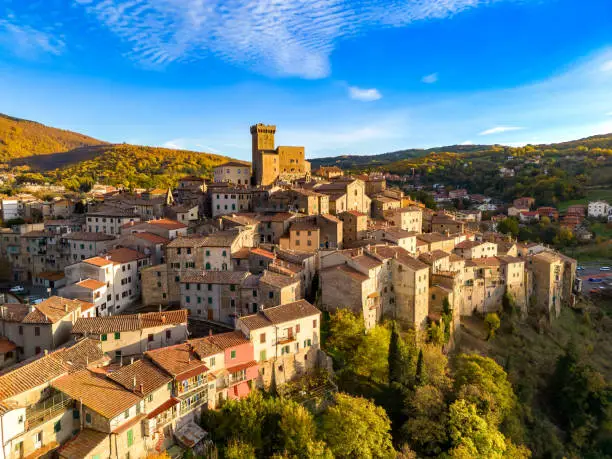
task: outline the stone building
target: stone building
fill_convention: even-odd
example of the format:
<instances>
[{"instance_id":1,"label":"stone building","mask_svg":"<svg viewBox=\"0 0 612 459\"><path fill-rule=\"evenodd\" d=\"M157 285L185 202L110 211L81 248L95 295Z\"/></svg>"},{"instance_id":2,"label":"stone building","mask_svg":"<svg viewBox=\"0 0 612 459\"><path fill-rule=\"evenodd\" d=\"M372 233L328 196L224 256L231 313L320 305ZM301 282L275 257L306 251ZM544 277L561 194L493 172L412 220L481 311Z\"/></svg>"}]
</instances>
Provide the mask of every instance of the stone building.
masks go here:
<instances>
[{"instance_id":1,"label":"stone building","mask_svg":"<svg viewBox=\"0 0 612 459\"><path fill-rule=\"evenodd\" d=\"M284 146L279 146L275 148L275 138L276 126L272 125L257 124L250 127L252 139L252 154L253 184L258 186L263 185L270 185L274 183L278 180L293 180L310 175L310 163L305 160L305 156L304 147Z\"/></svg>"}]
</instances>

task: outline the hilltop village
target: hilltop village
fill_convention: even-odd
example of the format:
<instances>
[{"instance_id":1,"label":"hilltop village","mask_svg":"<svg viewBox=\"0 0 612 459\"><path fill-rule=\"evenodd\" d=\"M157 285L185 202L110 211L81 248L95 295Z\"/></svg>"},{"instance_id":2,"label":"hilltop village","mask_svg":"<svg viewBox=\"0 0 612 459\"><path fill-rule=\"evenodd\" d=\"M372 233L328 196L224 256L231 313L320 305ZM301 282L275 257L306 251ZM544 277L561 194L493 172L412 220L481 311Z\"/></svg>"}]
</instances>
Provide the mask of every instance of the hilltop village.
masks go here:
<instances>
[{"instance_id":1,"label":"hilltop village","mask_svg":"<svg viewBox=\"0 0 612 459\"><path fill-rule=\"evenodd\" d=\"M175 189L123 190L97 183L85 203L67 198L44 202L19 196L1 201L3 221L24 220L0 233L0 256L10 265L11 287L0 306L0 414L3 458L41 457L54 451L60 458L144 457L147 453L166 450L176 443L189 449L207 436L197 423L201 411L217 409L226 400L242 399L257 388L279 387L312 371L331 370L330 360L321 347L324 316L346 307L362 318L367 330L390 318L406 330L425 331L434 323L450 335L447 350L460 338L461 318L499 311L505 298L510 298L523 316L536 309L554 321L564 307L573 305L579 286L576 261L540 243L521 243L495 230L495 224L483 229L482 210L433 211L398 188L390 187L383 175L347 175L334 165L312 171L303 147L275 145L275 125L251 125L252 163L231 161L215 167L212 182L197 176L183 176ZM535 218L538 212L528 210L534 203L520 201L513 208L521 218ZM42 223L27 222L33 210L42 214ZM36 297L23 295L26 290L44 292Z\"/></svg>"}]
</instances>

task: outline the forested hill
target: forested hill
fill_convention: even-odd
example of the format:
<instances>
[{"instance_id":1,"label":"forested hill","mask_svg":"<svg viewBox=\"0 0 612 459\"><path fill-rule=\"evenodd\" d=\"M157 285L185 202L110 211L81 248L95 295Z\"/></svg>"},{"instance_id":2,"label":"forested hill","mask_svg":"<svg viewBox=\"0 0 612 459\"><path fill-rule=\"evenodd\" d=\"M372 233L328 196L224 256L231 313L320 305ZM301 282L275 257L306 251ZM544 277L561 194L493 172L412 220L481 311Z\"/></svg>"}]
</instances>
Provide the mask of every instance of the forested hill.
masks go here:
<instances>
[{"instance_id":1,"label":"forested hill","mask_svg":"<svg viewBox=\"0 0 612 459\"><path fill-rule=\"evenodd\" d=\"M18 183L60 183L72 190L86 189L95 182L141 188L174 186L180 176L191 174L206 177L212 177L212 168L230 159L224 156L200 152L124 144L112 144L70 131L53 128L45 125L0 114L0 165L14 172Z\"/></svg>"},{"instance_id":2,"label":"forested hill","mask_svg":"<svg viewBox=\"0 0 612 459\"><path fill-rule=\"evenodd\" d=\"M451 146L438 147L427 149L407 149L387 153L372 155L346 155L334 157L315 158L310 160L313 170L323 166L337 166L343 169L355 169L379 166L383 166L404 159L423 157L431 153L447 152L460 153L469 153L481 151L485 151L492 147L489 145L453 145Z\"/></svg>"},{"instance_id":3,"label":"forested hill","mask_svg":"<svg viewBox=\"0 0 612 459\"><path fill-rule=\"evenodd\" d=\"M407 163L412 167L423 162L422 158L426 161L427 157L435 157L440 154L449 153L467 158L493 155L502 160L504 159L503 153L522 155L526 152L562 153L568 154L575 153L581 154L591 150L595 153L605 150L612 150L612 133L610 134L598 135L576 140L558 143L533 145L514 148L501 145L455 145L438 147L427 149L408 149L373 155L345 155L333 157L315 158L310 160L313 170L321 166L337 166L343 169L354 170L375 170L379 168L394 173L405 173Z\"/></svg>"},{"instance_id":4,"label":"forested hill","mask_svg":"<svg viewBox=\"0 0 612 459\"><path fill-rule=\"evenodd\" d=\"M0 113L0 161L5 161L16 158L21 158L36 155L44 155L67 151L80 147L104 144L105 142L74 132L51 127L35 122L12 117Z\"/></svg>"}]
</instances>

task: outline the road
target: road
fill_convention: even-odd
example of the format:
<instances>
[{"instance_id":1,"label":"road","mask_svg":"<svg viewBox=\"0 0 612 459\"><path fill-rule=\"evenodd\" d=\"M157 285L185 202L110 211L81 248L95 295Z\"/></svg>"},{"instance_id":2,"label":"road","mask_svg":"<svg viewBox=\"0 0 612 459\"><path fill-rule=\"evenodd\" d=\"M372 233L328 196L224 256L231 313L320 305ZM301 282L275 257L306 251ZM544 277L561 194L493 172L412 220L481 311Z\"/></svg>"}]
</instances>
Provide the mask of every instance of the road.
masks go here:
<instances>
[{"instance_id":1,"label":"road","mask_svg":"<svg viewBox=\"0 0 612 459\"><path fill-rule=\"evenodd\" d=\"M599 287L612 287L612 271L600 271L600 266L612 266L612 261L608 260L606 261L582 263L578 266L585 268L582 270L578 270L576 275L583 280L582 289L582 293L586 295L593 289L599 289ZM589 282L588 278L602 279L602 282Z\"/></svg>"}]
</instances>

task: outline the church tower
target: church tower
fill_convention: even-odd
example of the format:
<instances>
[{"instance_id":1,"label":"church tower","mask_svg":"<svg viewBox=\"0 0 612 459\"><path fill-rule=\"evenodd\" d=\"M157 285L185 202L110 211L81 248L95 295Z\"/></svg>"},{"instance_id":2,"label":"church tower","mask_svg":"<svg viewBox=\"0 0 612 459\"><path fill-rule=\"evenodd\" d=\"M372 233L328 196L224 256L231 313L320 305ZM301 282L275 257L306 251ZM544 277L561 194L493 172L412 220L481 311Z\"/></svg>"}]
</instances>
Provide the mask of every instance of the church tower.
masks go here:
<instances>
[{"instance_id":1,"label":"church tower","mask_svg":"<svg viewBox=\"0 0 612 459\"><path fill-rule=\"evenodd\" d=\"M267 185L273 182L278 176L278 162L277 155L275 151L275 137L276 126L259 123L250 127L250 131L252 138L252 163L253 185Z\"/></svg>"}]
</instances>

